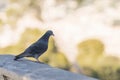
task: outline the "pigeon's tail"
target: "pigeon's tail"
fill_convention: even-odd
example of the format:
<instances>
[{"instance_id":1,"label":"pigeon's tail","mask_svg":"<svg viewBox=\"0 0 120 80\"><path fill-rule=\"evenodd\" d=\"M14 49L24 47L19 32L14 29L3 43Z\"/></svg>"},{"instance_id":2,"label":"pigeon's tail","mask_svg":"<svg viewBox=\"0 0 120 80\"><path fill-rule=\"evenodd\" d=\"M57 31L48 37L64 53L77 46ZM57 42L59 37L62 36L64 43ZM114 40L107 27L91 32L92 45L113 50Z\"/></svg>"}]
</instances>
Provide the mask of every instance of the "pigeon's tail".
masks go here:
<instances>
[{"instance_id":1,"label":"pigeon's tail","mask_svg":"<svg viewBox=\"0 0 120 80\"><path fill-rule=\"evenodd\" d=\"M23 53L21 54L20 54L16 56L15 56L14 60L17 60L25 56L24 55Z\"/></svg>"}]
</instances>

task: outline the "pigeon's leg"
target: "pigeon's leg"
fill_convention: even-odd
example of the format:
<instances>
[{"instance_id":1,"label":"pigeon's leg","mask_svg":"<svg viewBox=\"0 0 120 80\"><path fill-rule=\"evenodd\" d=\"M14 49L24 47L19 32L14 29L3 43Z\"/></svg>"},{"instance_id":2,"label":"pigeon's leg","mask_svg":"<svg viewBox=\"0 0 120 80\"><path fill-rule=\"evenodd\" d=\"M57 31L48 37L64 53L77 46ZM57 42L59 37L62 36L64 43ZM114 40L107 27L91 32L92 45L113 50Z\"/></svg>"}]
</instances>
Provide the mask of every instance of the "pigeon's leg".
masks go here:
<instances>
[{"instance_id":1,"label":"pigeon's leg","mask_svg":"<svg viewBox=\"0 0 120 80\"><path fill-rule=\"evenodd\" d=\"M40 63L42 63L43 65L43 63L39 61L39 55L34 55L34 57L37 61L35 62Z\"/></svg>"},{"instance_id":2,"label":"pigeon's leg","mask_svg":"<svg viewBox=\"0 0 120 80\"><path fill-rule=\"evenodd\" d=\"M37 57L36 62L39 62L39 59Z\"/></svg>"},{"instance_id":3,"label":"pigeon's leg","mask_svg":"<svg viewBox=\"0 0 120 80\"><path fill-rule=\"evenodd\" d=\"M37 61L35 62L40 62L38 58L39 58L38 55L34 55L34 57Z\"/></svg>"}]
</instances>

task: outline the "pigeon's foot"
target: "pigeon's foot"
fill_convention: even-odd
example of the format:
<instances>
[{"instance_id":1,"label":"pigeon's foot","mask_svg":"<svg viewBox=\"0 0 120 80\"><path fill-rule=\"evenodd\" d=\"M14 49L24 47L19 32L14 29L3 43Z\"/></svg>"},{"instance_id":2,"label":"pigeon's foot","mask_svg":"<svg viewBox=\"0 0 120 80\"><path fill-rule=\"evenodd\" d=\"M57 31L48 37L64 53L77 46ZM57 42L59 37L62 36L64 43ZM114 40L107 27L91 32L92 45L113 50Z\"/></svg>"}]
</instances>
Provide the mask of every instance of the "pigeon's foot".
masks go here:
<instances>
[{"instance_id":1,"label":"pigeon's foot","mask_svg":"<svg viewBox=\"0 0 120 80\"><path fill-rule=\"evenodd\" d=\"M16 61L21 58L22 58L22 57L18 55L19 56L15 56L14 60Z\"/></svg>"},{"instance_id":2,"label":"pigeon's foot","mask_svg":"<svg viewBox=\"0 0 120 80\"><path fill-rule=\"evenodd\" d=\"M16 57L15 56L14 61L17 61L19 59Z\"/></svg>"},{"instance_id":3,"label":"pigeon's foot","mask_svg":"<svg viewBox=\"0 0 120 80\"><path fill-rule=\"evenodd\" d=\"M34 61L37 63L43 64L45 63L38 61Z\"/></svg>"}]
</instances>

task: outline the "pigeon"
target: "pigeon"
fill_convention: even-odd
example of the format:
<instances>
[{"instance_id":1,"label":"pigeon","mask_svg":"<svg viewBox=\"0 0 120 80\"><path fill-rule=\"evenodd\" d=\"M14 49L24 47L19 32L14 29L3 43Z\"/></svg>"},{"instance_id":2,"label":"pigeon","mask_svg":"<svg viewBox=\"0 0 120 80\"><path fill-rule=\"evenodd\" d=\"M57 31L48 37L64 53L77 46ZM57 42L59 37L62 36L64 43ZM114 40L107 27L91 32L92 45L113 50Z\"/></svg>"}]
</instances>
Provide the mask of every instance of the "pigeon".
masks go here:
<instances>
[{"instance_id":1,"label":"pigeon","mask_svg":"<svg viewBox=\"0 0 120 80\"><path fill-rule=\"evenodd\" d=\"M35 58L39 63L39 59L38 59L43 53L47 51L48 47L48 44L50 36L53 35L54 36L53 32L50 30L48 30L43 36L34 43L28 47L25 51L20 54L16 56L15 56L14 60L17 60L24 57L32 57Z\"/></svg>"}]
</instances>

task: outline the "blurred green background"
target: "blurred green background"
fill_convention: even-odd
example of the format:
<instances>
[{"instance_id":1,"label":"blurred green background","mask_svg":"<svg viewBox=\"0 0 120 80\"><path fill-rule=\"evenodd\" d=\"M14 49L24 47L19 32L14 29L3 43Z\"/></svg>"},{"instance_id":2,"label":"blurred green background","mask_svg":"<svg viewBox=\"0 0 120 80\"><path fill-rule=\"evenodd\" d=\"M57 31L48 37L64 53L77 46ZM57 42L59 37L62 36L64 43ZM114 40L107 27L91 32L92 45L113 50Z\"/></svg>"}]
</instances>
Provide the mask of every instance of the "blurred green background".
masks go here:
<instances>
[{"instance_id":1,"label":"blurred green background","mask_svg":"<svg viewBox=\"0 0 120 80\"><path fill-rule=\"evenodd\" d=\"M42 55L39 59L39 60L52 66L77 73L81 73L86 75L89 76L100 79L101 80L120 80L120 60L117 56L107 55L106 55L105 51L105 47L104 43L100 40L92 37L85 40L79 41L79 45L78 43L77 48L78 53L75 59L74 63L70 62L64 52L59 50L55 40L54 37L51 37L49 41L49 47L46 53ZM18 24L17 21L25 14L30 14L33 12L34 17L41 22L45 22L46 20L43 16L42 11L44 10L43 3L46 3L42 0L8 0L8 2L2 3L8 6L5 6L5 11L1 11L2 14L4 12L6 16L6 17L4 20L1 16L0 19L0 35L3 31L4 27L6 24L10 26L13 31L13 33L16 29ZM15 55L19 54L27 48L27 47L38 39L43 35L46 30L36 28L32 28L28 26L27 27L22 33L20 39L17 43L9 45L4 47L0 47L0 54L10 54ZM99 2L98 0L56 0L56 6L58 5L62 5L62 4L66 5L66 13L72 13L79 8L88 4L92 4L98 1ZM111 7L116 7L116 0L111 0L115 3L111 3ZM116 20L113 25L120 25L119 20ZM73 6L71 7L72 4L68 4L70 1L76 4L76 6ZM100 11L103 9L99 8L99 12ZM57 18L56 20L60 19L61 18ZM44 0L46 1L48 0Z\"/></svg>"}]
</instances>

